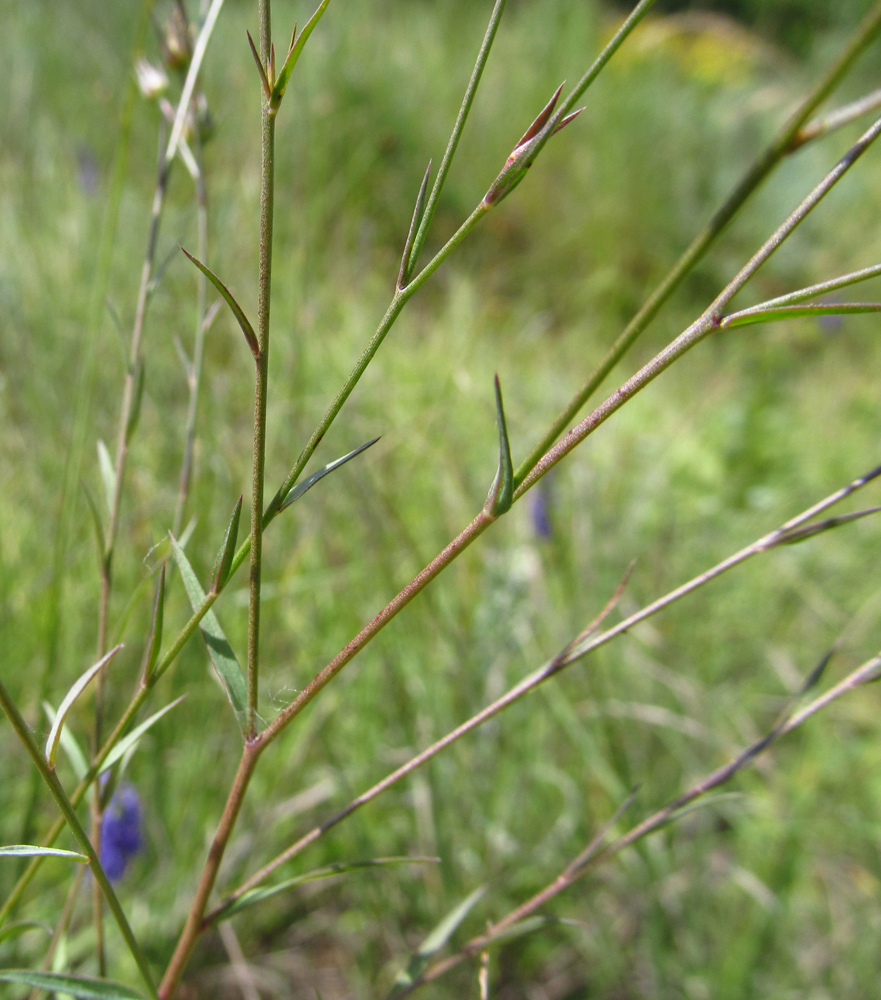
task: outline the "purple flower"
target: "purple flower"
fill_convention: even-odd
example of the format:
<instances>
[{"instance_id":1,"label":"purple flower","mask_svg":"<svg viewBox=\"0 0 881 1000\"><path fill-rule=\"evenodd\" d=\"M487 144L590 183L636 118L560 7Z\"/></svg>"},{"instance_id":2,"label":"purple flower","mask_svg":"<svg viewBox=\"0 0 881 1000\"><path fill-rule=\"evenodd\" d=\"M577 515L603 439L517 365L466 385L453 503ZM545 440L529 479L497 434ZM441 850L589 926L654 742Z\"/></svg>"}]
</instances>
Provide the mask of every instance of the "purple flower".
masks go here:
<instances>
[{"instance_id":1,"label":"purple flower","mask_svg":"<svg viewBox=\"0 0 881 1000\"><path fill-rule=\"evenodd\" d=\"M142 847L141 822L141 809L139 797L133 786L124 783L116 790L105 812L101 829L100 860L107 876L112 881L118 881L124 874L129 861Z\"/></svg>"},{"instance_id":2,"label":"purple flower","mask_svg":"<svg viewBox=\"0 0 881 1000\"><path fill-rule=\"evenodd\" d=\"M551 519L550 500L547 490L540 485L532 491L530 506L530 512L533 529L537 537L544 540L550 539L554 533Z\"/></svg>"}]
</instances>

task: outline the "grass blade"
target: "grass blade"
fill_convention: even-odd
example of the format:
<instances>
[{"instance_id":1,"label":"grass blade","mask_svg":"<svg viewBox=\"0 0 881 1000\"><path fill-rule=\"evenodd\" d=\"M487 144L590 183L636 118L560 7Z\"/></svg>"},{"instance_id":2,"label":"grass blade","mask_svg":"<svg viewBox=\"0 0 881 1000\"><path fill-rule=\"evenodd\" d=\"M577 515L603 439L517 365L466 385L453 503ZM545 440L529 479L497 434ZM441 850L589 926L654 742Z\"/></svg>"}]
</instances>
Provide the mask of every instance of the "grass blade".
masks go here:
<instances>
[{"instance_id":1,"label":"grass blade","mask_svg":"<svg viewBox=\"0 0 881 1000\"><path fill-rule=\"evenodd\" d=\"M244 312L230 291L217 275L184 248L179 248L212 283L227 303L234 315L244 335L250 349L255 359L259 358L260 351L257 337L251 324Z\"/></svg>"},{"instance_id":2,"label":"grass blade","mask_svg":"<svg viewBox=\"0 0 881 1000\"><path fill-rule=\"evenodd\" d=\"M88 771L88 763L85 755L76 739L67 727L61 729L60 744L69 760L79 781L83 780ZM42 704L51 726L56 717L56 710L45 700Z\"/></svg>"},{"instance_id":3,"label":"grass blade","mask_svg":"<svg viewBox=\"0 0 881 1000\"><path fill-rule=\"evenodd\" d=\"M99 467L104 489L107 508L108 512L112 511L114 503L116 475L113 462L109 452L103 440L98 439L97 446Z\"/></svg>"},{"instance_id":4,"label":"grass blade","mask_svg":"<svg viewBox=\"0 0 881 1000\"><path fill-rule=\"evenodd\" d=\"M300 498L320 480L378 442L379 436L323 467L305 480L292 488L278 508L279 512L287 508Z\"/></svg>"},{"instance_id":5,"label":"grass blade","mask_svg":"<svg viewBox=\"0 0 881 1000\"><path fill-rule=\"evenodd\" d=\"M243 733L247 731L247 689L243 673L236 657L213 611L209 611L201 621L200 627L216 672L223 686ZM174 537L170 535L174 553L189 600L194 610L201 608L206 596L181 546Z\"/></svg>"},{"instance_id":6,"label":"grass blade","mask_svg":"<svg viewBox=\"0 0 881 1000\"><path fill-rule=\"evenodd\" d=\"M149 686L152 682L152 676L160 652L163 632L166 567L164 561L160 570L154 606L150 642L145 655L142 677L142 683Z\"/></svg>"},{"instance_id":7,"label":"grass blade","mask_svg":"<svg viewBox=\"0 0 881 1000\"><path fill-rule=\"evenodd\" d=\"M71 687L61 703L57 712L47 741L45 755L50 767L54 769L57 750L62 728L67 715L75 702L91 681L109 661L123 647L120 643L111 650L95 664L86 670Z\"/></svg>"},{"instance_id":8,"label":"grass blade","mask_svg":"<svg viewBox=\"0 0 881 1000\"><path fill-rule=\"evenodd\" d=\"M417 197L409 231L402 257L401 266L397 283L398 290L402 289L407 283L412 273L413 267L411 261L413 248L423 215L432 162L429 160Z\"/></svg>"},{"instance_id":9,"label":"grass blade","mask_svg":"<svg viewBox=\"0 0 881 1000\"><path fill-rule=\"evenodd\" d=\"M85 855L75 852L53 848L29 845L11 845L7 846L0 846L0 856L26 857L43 856L63 857L85 863L89 860Z\"/></svg>"},{"instance_id":10,"label":"grass blade","mask_svg":"<svg viewBox=\"0 0 881 1000\"><path fill-rule=\"evenodd\" d=\"M406 970L400 972L388 998L393 997L400 991L408 988L426 967L430 958L444 947L452 935L485 893L485 887L479 887L455 907L430 933L411 957Z\"/></svg>"},{"instance_id":11,"label":"grass blade","mask_svg":"<svg viewBox=\"0 0 881 1000\"><path fill-rule=\"evenodd\" d=\"M402 856L402 857L381 858L347 863L337 863L294 877L274 886L251 890L240 897L218 916L219 921L225 920L248 908L304 883L366 868L407 864L437 862L438 858Z\"/></svg>"},{"instance_id":12,"label":"grass blade","mask_svg":"<svg viewBox=\"0 0 881 1000\"><path fill-rule=\"evenodd\" d=\"M137 745L143 735L165 715L184 700L187 695L182 695L168 705L155 713L137 727L117 744L108 755L101 766L99 774L108 770L127 753Z\"/></svg>"},{"instance_id":13,"label":"grass blade","mask_svg":"<svg viewBox=\"0 0 881 1000\"><path fill-rule=\"evenodd\" d=\"M51 937L53 932L51 927L41 922L37 921L26 920L13 923L0 928L0 942L7 939L18 936L32 930L42 930Z\"/></svg>"},{"instance_id":14,"label":"grass blade","mask_svg":"<svg viewBox=\"0 0 881 1000\"><path fill-rule=\"evenodd\" d=\"M144 1000L142 994L125 985L108 980L18 969L0 969L0 980L39 989L66 994L81 1000Z\"/></svg>"}]
</instances>

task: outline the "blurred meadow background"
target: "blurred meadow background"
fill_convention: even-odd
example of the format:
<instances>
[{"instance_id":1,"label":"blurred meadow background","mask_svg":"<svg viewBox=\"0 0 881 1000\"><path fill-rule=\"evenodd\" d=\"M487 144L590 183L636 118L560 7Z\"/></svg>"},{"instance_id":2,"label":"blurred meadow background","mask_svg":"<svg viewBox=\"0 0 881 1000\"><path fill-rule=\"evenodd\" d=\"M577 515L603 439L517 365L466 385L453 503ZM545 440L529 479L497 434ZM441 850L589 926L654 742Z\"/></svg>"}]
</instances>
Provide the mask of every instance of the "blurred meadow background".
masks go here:
<instances>
[{"instance_id":1,"label":"blurred meadow background","mask_svg":"<svg viewBox=\"0 0 881 1000\"><path fill-rule=\"evenodd\" d=\"M662 1L588 93L585 113L551 144L526 179L410 304L319 451L316 467L380 434L379 444L305 497L266 537L262 712L268 719L481 508L498 461L492 375L501 376L516 465L591 372L616 336L841 45L869 4L742 0L704 10ZM642 606L881 462L878 319L859 315L824 324L808 319L731 331L706 340L582 446L393 623L264 756L221 875L221 892L552 656L596 615L636 559L618 616ZM233 923L261 997L380 997L412 949L453 906L481 884L488 890L460 932L471 936L552 880L638 784L631 820L658 807L766 731L806 674L836 641L833 681L879 648L878 524L871 519L755 560L567 671L324 837L282 876L337 861L407 854L438 855L440 864L357 872L281 895ZM98 584L90 517L79 487L66 530L62 589L53 570L56 527L79 405L87 417L81 478L100 494L96 440L113 438L132 316L156 170L158 110L137 100L106 287L95 284L138 4L78 0L73 4L2 2L0 118L0 643L3 681L42 734L41 697L56 703L94 654ZM547 910L563 920L493 953L490 996L502 1000L875 996L881 928L881 747L877 688L860 689L778 745L712 804L591 872ZM279 122L268 483L281 480L387 307L424 165L439 161L492 5L474 0L337 0L315 32L298 67ZM170 955L241 747L200 639L162 680L156 707L185 692L187 700L148 734L127 771L143 809L144 846L118 887L137 934L157 965ZM195 313L195 272L176 248L196 246L192 181L175 168L159 240L160 270L145 331L146 377L116 560L112 631L128 644L110 671L111 716L125 704L149 629L154 574L174 512L188 393L174 338L189 344ZM511 0L431 236L439 247L482 196L516 140L562 79L577 80L627 11L593 0ZM259 92L244 32L257 22L251 2L226 0L202 73L213 133L204 150L209 206L208 262L248 307L256 300ZM233 503L249 487L252 379L249 355L225 310L207 335L188 554L205 580ZM860 122L790 157L761 189L603 388L609 392L691 322L866 126ZM738 304L759 301L881 260L881 151L874 149L764 269ZM0 725L0 843L33 842L56 815L5 720ZM187 976L187 998L242 996L219 935L206 934ZM242 571L217 606L233 647L245 648L247 579ZM53 922L65 873L46 863L22 916ZM0 943L0 965L39 964L46 940L38 932ZM475 967L466 964L421 992L425 997L478 996ZM876 44L835 95L837 104L878 87ZM89 953L93 931L85 903L65 942L64 963L75 970ZM302 0L276 0L272 12L279 37L312 12ZM168 635L190 615L177 577L166 612ZM98 287L93 378L82 381ZM0 890L9 891L17 871L0 867Z\"/></svg>"}]
</instances>

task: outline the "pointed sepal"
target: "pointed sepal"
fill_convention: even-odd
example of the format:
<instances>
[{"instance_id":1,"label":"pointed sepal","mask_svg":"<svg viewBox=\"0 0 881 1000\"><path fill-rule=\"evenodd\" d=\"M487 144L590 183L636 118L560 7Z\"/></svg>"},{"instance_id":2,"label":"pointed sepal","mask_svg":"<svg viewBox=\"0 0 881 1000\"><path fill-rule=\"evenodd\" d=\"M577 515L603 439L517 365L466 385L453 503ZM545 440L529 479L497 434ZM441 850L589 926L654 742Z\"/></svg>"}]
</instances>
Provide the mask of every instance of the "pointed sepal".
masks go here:
<instances>
[{"instance_id":1,"label":"pointed sepal","mask_svg":"<svg viewBox=\"0 0 881 1000\"><path fill-rule=\"evenodd\" d=\"M220 280L216 274L184 248L179 248L212 283L227 303L234 315L244 335L250 349L255 359L259 359L260 351L258 339L250 322L232 294L225 284Z\"/></svg>"},{"instance_id":2,"label":"pointed sepal","mask_svg":"<svg viewBox=\"0 0 881 1000\"><path fill-rule=\"evenodd\" d=\"M432 163L430 159L418 193L409 231L402 256L401 265L397 282L397 290L402 290L409 281L415 261L411 261L412 252L418 230L422 220L428 188L428 184Z\"/></svg>"},{"instance_id":3,"label":"pointed sepal","mask_svg":"<svg viewBox=\"0 0 881 1000\"><path fill-rule=\"evenodd\" d=\"M499 437L499 468L488 498L486 506L488 513L495 517L505 514L512 507L514 488L514 473L500 383L497 374L494 381Z\"/></svg>"},{"instance_id":4,"label":"pointed sepal","mask_svg":"<svg viewBox=\"0 0 881 1000\"><path fill-rule=\"evenodd\" d=\"M215 563L211 586L211 592L217 594L221 591L228 578L235 553L241 512L244 497L240 496L233 510L222 545L218 553Z\"/></svg>"}]
</instances>

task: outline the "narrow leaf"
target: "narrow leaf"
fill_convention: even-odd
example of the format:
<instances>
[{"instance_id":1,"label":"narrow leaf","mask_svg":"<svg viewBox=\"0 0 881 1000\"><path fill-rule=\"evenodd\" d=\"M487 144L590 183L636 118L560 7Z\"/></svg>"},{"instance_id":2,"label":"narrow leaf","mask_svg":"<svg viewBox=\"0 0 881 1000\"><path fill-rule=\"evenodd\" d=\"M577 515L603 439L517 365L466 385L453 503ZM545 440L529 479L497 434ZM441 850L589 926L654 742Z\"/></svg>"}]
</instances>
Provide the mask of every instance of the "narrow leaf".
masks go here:
<instances>
[{"instance_id":1,"label":"narrow leaf","mask_svg":"<svg viewBox=\"0 0 881 1000\"><path fill-rule=\"evenodd\" d=\"M247 687L241 668L214 612L210 609L202 620L200 625L212 662L231 704L243 733L247 726ZM174 537L170 536L175 556L188 597L194 610L201 606L206 596L181 546Z\"/></svg>"},{"instance_id":2,"label":"narrow leaf","mask_svg":"<svg viewBox=\"0 0 881 1000\"><path fill-rule=\"evenodd\" d=\"M122 647L121 643L111 650L95 664L86 670L71 687L65 696L56 714L46 745L46 757L50 767L54 768L57 749L62 727L69 712L76 700L91 681Z\"/></svg>"},{"instance_id":3,"label":"narrow leaf","mask_svg":"<svg viewBox=\"0 0 881 1000\"><path fill-rule=\"evenodd\" d=\"M534 932L551 924L570 923L555 917L538 915L526 918L506 928L496 936L490 929L491 940L487 944L494 947Z\"/></svg>"},{"instance_id":4,"label":"narrow leaf","mask_svg":"<svg viewBox=\"0 0 881 1000\"><path fill-rule=\"evenodd\" d=\"M99 563L103 565L106 554L104 531L98 506L92 493L84 481L82 484L87 503L91 516L98 551Z\"/></svg>"},{"instance_id":5,"label":"narrow leaf","mask_svg":"<svg viewBox=\"0 0 881 1000\"><path fill-rule=\"evenodd\" d=\"M109 452L104 442L99 439L97 445L100 472L104 488L106 505L108 513L112 511L114 502L116 477L113 462Z\"/></svg>"},{"instance_id":6,"label":"narrow leaf","mask_svg":"<svg viewBox=\"0 0 881 1000\"><path fill-rule=\"evenodd\" d=\"M839 277L794 291L759 304L751 309L775 308L779 306L789 305L805 301L830 292L862 282L881 275L881 265L875 265L853 272L849 272Z\"/></svg>"},{"instance_id":7,"label":"narrow leaf","mask_svg":"<svg viewBox=\"0 0 881 1000\"><path fill-rule=\"evenodd\" d=\"M584 107L577 109L566 116L558 123L554 129L552 134L555 135L563 129L579 116L579 115L585 110Z\"/></svg>"},{"instance_id":8,"label":"narrow leaf","mask_svg":"<svg viewBox=\"0 0 881 1000\"><path fill-rule=\"evenodd\" d=\"M78 742L68 728L63 726L60 737L60 744L72 766L78 780L82 780L88 771L88 762ZM55 709L45 700L42 704L51 726L56 717Z\"/></svg>"},{"instance_id":9,"label":"narrow leaf","mask_svg":"<svg viewBox=\"0 0 881 1000\"><path fill-rule=\"evenodd\" d=\"M256 904L264 901L301 884L357 870L374 867L421 863L435 863L440 859L427 857L393 857L346 863L337 863L294 877L274 886L251 890L240 897L221 913L219 920L223 921Z\"/></svg>"},{"instance_id":10,"label":"narrow leaf","mask_svg":"<svg viewBox=\"0 0 881 1000\"><path fill-rule=\"evenodd\" d=\"M140 416L144 385L144 362L141 357L136 362L134 374L134 391L131 411L128 418L125 437L129 444L137 428Z\"/></svg>"},{"instance_id":11,"label":"narrow leaf","mask_svg":"<svg viewBox=\"0 0 881 1000\"><path fill-rule=\"evenodd\" d=\"M732 314L724 318L720 325L724 330L748 325L781 321L800 317L873 313L881 311L881 303L842 303L825 305L791 305L765 309L756 308Z\"/></svg>"},{"instance_id":12,"label":"narrow leaf","mask_svg":"<svg viewBox=\"0 0 881 1000\"><path fill-rule=\"evenodd\" d=\"M227 581L232 563L235 554L239 524L243 500L241 494L234 509L225 534L224 540L216 558L211 587L213 593L219 593Z\"/></svg>"},{"instance_id":13,"label":"narrow leaf","mask_svg":"<svg viewBox=\"0 0 881 1000\"><path fill-rule=\"evenodd\" d=\"M769 548L787 544L797 544L824 532L881 511L881 507L877 506L830 518L792 529L779 537Z\"/></svg>"},{"instance_id":14,"label":"narrow leaf","mask_svg":"<svg viewBox=\"0 0 881 1000\"><path fill-rule=\"evenodd\" d=\"M290 49L280 74L273 86L271 98L271 105L276 111L279 106L293 71L307 40L328 6L329 0L322 1Z\"/></svg>"},{"instance_id":15,"label":"narrow leaf","mask_svg":"<svg viewBox=\"0 0 881 1000\"><path fill-rule=\"evenodd\" d=\"M813 668L803 683L799 693L802 697L815 687L819 682L832 659L838 650L838 646L833 646L821 659L817 665Z\"/></svg>"},{"instance_id":16,"label":"narrow leaf","mask_svg":"<svg viewBox=\"0 0 881 1000\"><path fill-rule=\"evenodd\" d=\"M113 748L101 766L99 773L103 773L112 767L137 745L143 735L165 715L184 700L187 695L182 695L171 703L155 713L139 725Z\"/></svg>"},{"instance_id":17,"label":"narrow leaf","mask_svg":"<svg viewBox=\"0 0 881 1000\"><path fill-rule=\"evenodd\" d=\"M323 467L305 480L292 488L278 508L280 512L288 507L301 497L320 480L376 443L380 439L377 437Z\"/></svg>"},{"instance_id":18,"label":"narrow leaf","mask_svg":"<svg viewBox=\"0 0 881 1000\"><path fill-rule=\"evenodd\" d=\"M59 993L63 993L81 1000L144 1000L142 994L123 984L104 979L98 979L44 972L38 972L22 969L0 969L0 980Z\"/></svg>"},{"instance_id":19,"label":"narrow leaf","mask_svg":"<svg viewBox=\"0 0 881 1000\"><path fill-rule=\"evenodd\" d=\"M146 685L151 684L153 672L160 653L164 621L165 582L166 576L166 566L164 561L160 570L154 606L150 641L145 654L142 675L142 682Z\"/></svg>"},{"instance_id":20,"label":"narrow leaf","mask_svg":"<svg viewBox=\"0 0 881 1000\"><path fill-rule=\"evenodd\" d=\"M87 856L76 852L46 847L27 845L11 845L9 846L0 846L0 856L28 857L37 856L49 856L69 858L81 862L88 862Z\"/></svg>"},{"instance_id":21,"label":"narrow leaf","mask_svg":"<svg viewBox=\"0 0 881 1000\"><path fill-rule=\"evenodd\" d=\"M267 100L271 100L271 91L265 70L252 38L250 32L246 32L251 51L259 72L262 86Z\"/></svg>"},{"instance_id":22,"label":"narrow leaf","mask_svg":"<svg viewBox=\"0 0 881 1000\"><path fill-rule=\"evenodd\" d=\"M41 922L35 921L19 921L0 928L0 942L7 939L18 936L31 930L41 930L50 936L53 932L51 927Z\"/></svg>"},{"instance_id":23,"label":"narrow leaf","mask_svg":"<svg viewBox=\"0 0 881 1000\"><path fill-rule=\"evenodd\" d=\"M396 287L401 290L408 282L412 272L411 261L412 252L418 230L422 220L432 163L430 159L417 196L409 231L402 257L401 266Z\"/></svg>"},{"instance_id":24,"label":"narrow leaf","mask_svg":"<svg viewBox=\"0 0 881 1000\"><path fill-rule=\"evenodd\" d=\"M229 306L241 328L250 349L255 359L260 356L259 342L252 326L241 308L227 287L209 268L188 252L185 248L181 247L182 251L211 282L215 286Z\"/></svg>"},{"instance_id":25,"label":"narrow leaf","mask_svg":"<svg viewBox=\"0 0 881 1000\"><path fill-rule=\"evenodd\" d=\"M514 485L514 473L499 378L496 374L494 383L499 435L499 468L489 497L490 513L494 516L499 516L510 510L513 501Z\"/></svg>"},{"instance_id":26,"label":"narrow leaf","mask_svg":"<svg viewBox=\"0 0 881 1000\"><path fill-rule=\"evenodd\" d=\"M400 991L410 986L426 968L431 957L443 948L449 939L483 895L485 891L485 887L479 887L460 903L436 926L411 957L407 969L400 972L388 997L393 997Z\"/></svg>"}]
</instances>

